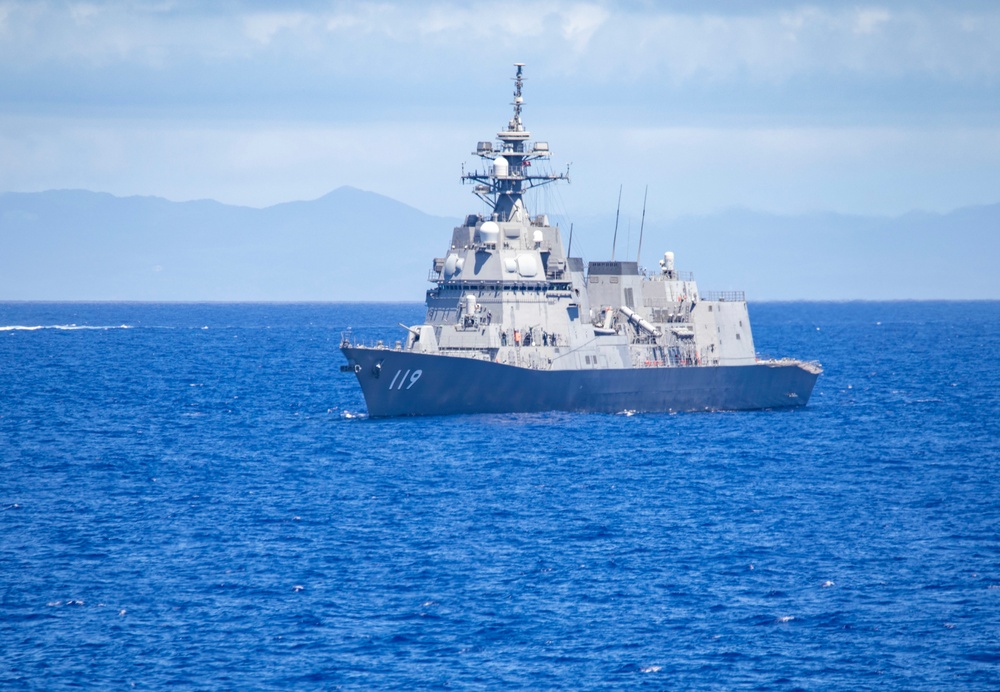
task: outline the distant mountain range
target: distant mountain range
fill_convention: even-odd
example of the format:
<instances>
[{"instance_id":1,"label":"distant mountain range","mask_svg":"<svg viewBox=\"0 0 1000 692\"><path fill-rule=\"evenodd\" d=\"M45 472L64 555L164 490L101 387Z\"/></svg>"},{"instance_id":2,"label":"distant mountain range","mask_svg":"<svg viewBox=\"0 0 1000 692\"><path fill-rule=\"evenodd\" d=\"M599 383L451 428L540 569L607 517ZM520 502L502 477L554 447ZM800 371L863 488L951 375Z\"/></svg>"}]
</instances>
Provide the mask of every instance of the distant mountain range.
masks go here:
<instances>
[{"instance_id":1,"label":"distant mountain range","mask_svg":"<svg viewBox=\"0 0 1000 692\"><path fill-rule=\"evenodd\" d=\"M344 187L316 200L281 204L261 209L225 205L212 201L171 202L157 197L116 197L108 194L76 190L0 194L0 300L274 301L422 301L433 256L443 256L459 218L435 217L376 193ZM642 260L654 270L662 250L676 252L678 269L694 271L703 289L743 289L752 300L951 299L1000 299L1000 204L960 209L947 214L914 213L890 218L820 214L784 216L741 210L663 221L646 219ZM574 220L574 255L583 250L588 260L609 259L615 215ZM616 258L634 257L639 231L634 222L627 234L620 225Z\"/></svg>"},{"instance_id":2,"label":"distant mountain range","mask_svg":"<svg viewBox=\"0 0 1000 692\"><path fill-rule=\"evenodd\" d=\"M345 187L313 201L285 203L262 209L226 205L212 201L173 202L154 197L117 197L107 194L73 190L0 194L0 300L284 301L315 300L346 301L421 300L433 254L439 254L457 220L434 217L380 195Z\"/></svg>"},{"instance_id":3,"label":"distant mountain range","mask_svg":"<svg viewBox=\"0 0 1000 692\"><path fill-rule=\"evenodd\" d=\"M783 216L734 209L717 215L683 218L659 229L679 248L678 263L695 271L700 284L707 288L745 290L750 300L1000 299L1000 271L996 265L1000 250L1000 204L959 209L946 214L911 213L896 217L850 216L830 213Z\"/></svg>"}]
</instances>

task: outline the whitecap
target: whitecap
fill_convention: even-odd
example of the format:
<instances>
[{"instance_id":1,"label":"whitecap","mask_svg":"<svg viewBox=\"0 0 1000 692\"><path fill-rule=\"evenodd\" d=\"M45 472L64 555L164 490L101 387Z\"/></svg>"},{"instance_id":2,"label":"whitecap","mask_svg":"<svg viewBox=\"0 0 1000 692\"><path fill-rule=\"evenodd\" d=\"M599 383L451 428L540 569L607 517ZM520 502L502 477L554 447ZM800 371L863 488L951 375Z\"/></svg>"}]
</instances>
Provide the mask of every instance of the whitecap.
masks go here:
<instances>
[{"instance_id":1,"label":"whitecap","mask_svg":"<svg viewBox=\"0 0 1000 692\"><path fill-rule=\"evenodd\" d=\"M0 326L0 331L31 331L46 330L50 329L63 331L94 330L129 329L129 325L87 325L65 324L57 324L55 325L10 325Z\"/></svg>"}]
</instances>

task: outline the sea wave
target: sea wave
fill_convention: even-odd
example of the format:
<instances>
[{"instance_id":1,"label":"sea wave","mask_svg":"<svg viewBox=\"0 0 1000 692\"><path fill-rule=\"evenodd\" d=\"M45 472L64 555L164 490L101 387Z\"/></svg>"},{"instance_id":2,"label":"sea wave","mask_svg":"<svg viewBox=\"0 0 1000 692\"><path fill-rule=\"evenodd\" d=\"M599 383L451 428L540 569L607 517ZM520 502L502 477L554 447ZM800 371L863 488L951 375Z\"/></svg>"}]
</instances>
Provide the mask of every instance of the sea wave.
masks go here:
<instances>
[{"instance_id":1,"label":"sea wave","mask_svg":"<svg viewBox=\"0 0 1000 692\"><path fill-rule=\"evenodd\" d=\"M50 329L55 330L69 331L82 330L100 330L123 329L129 329L133 327L124 324L108 326L106 325L82 325L70 324L68 325L12 325L0 326L0 331L31 331L46 330Z\"/></svg>"}]
</instances>

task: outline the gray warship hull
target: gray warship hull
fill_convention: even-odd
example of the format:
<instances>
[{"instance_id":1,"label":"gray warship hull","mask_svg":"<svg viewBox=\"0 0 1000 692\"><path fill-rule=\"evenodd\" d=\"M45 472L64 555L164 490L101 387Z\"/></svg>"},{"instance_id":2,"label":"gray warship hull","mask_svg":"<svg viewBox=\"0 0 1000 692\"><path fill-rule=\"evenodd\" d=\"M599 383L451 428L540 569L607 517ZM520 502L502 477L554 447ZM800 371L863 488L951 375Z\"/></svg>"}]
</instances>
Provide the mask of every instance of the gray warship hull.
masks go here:
<instances>
[{"instance_id":1,"label":"gray warship hull","mask_svg":"<svg viewBox=\"0 0 1000 692\"><path fill-rule=\"evenodd\" d=\"M360 383L370 417L560 411L602 413L743 410L799 407L807 404L820 370L812 364L789 360L760 362L747 365L576 370L536 370L469 358L355 346L341 348Z\"/></svg>"}]
</instances>

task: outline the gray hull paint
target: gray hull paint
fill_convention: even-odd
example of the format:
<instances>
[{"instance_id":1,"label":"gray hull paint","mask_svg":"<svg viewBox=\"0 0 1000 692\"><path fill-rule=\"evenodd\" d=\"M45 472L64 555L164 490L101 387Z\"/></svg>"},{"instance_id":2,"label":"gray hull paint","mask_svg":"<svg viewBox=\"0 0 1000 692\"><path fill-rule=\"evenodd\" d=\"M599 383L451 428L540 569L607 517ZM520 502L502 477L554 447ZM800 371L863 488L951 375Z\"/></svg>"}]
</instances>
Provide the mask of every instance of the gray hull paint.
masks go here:
<instances>
[{"instance_id":1,"label":"gray hull paint","mask_svg":"<svg viewBox=\"0 0 1000 692\"><path fill-rule=\"evenodd\" d=\"M808 401L818 375L795 361L762 362L750 365L590 370L533 370L474 359L359 347L343 347L343 353L356 372L371 417L489 413L560 411L615 413L625 411L651 412L766 409L804 406Z\"/></svg>"}]
</instances>

